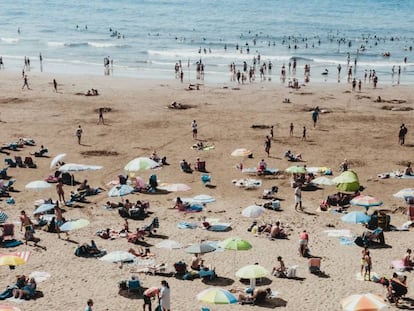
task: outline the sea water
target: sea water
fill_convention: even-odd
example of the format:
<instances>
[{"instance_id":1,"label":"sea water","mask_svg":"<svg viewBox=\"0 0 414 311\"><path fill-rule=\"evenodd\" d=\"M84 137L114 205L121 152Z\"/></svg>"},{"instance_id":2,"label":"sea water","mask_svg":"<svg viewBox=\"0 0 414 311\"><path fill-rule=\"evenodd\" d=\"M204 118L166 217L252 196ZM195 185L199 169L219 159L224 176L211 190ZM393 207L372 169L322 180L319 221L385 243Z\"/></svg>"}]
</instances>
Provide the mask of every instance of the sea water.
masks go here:
<instances>
[{"instance_id":1,"label":"sea water","mask_svg":"<svg viewBox=\"0 0 414 311\"><path fill-rule=\"evenodd\" d=\"M273 64L272 72L266 71L265 80L280 84L280 68L285 64L288 78L293 77L303 80L305 63L311 67L310 81L325 82L346 82L348 63L353 66L352 76L364 80L365 70L375 70L380 83L393 83L410 84L414 82L414 55L412 49L414 45L414 1L408 0L385 1L381 0L319 0L297 1L275 0L231 0L227 1L211 0L100 0L78 1L48 0L16 0L3 2L0 11L0 53L6 70L21 71L24 67L24 57L30 58L30 72L63 73L126 76L150 79L175 79L174 66L180 60L185 82L196 82L196 62L203 62L205 70L204 80L208 83L226 83L230 81L229 65L234 62L236 68L242 70L243 61L251 68L256 57L256 82L258 78L258 66L264 62ZM297 61L296 73L287 70L294 57ZM109 71L104 71L104 57L113 61ZM341 74L338 78L337 64L342 66ZM329 75L320 75L327 68Z\"/></svg>"}]
</instances>

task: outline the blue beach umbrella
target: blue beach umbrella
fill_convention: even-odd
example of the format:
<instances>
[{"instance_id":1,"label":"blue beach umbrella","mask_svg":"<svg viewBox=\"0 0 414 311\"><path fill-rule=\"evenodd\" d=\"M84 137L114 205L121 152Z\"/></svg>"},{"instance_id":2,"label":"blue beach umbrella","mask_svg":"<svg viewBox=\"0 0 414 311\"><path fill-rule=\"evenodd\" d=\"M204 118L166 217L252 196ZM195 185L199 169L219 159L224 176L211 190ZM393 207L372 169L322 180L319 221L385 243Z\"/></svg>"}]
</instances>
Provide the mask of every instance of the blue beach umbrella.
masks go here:
<instances>
[{"instance_id":1,"label":"blue beach umbrella","mask_svg":"<svg viewBox=\"0 0 414 311\"><path fill-rule=\"evenodd\" d=\"M355 223L353 224L362 223L367 223L371 220L371 216L359 211L353 211L351 212L346 214L341 217L341 220L348 223Z\"/></svg>"}]
</instances>

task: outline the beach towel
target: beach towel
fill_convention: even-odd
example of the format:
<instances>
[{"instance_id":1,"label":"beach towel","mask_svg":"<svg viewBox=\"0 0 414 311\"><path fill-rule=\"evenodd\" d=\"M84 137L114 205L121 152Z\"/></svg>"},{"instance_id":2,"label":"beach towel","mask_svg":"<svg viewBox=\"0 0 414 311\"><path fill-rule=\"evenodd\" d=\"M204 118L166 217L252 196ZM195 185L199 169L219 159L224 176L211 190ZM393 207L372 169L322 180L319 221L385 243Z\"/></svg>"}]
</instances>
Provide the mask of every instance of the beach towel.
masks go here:
<instances>
[{"instance_id":1,"label":"beach towel","mask_svg":"<svg viewBox=\"0 0 414 311\"><path fill-rule=\"evenodd\" d=\"M40 283L45 281L51 277L51 274L47 272L43 271L33 271L29 276L29 278L34 278L36 282L36 283Z\"/></svg>"},{"instance_id":2,"label":"beach towel","mask_svg":"<svg viewBox=\"0 0 414 311\"><path fill-rule=\"evenodd\" d=\"M194 223L183 222L179 222L177 225L178 228L181 229L194 229L198 227L198 225Z\"/></svg>"},{"instance_id":3,"label":"beach towel","mask_svg":"<svg viewBox=\"0 0 414 311\"><path fill-rule=\"evenodd\" d=\"M2 242L4 243L0 243L0 248L9 248L16 247L22 244L23 244L23 242L19 240L9 240L7 241Z\"/></svg>"},{"instance_id":4,"label":"beach towel","mask_svg":"<svg viewBox=\"0 0 414 311\"><path fill-rule=\"evenodd\" d=\"M324 234L325 232L328 236L329 237L351 237L353 236L350 231L351 230L343 229L330 229L328 230L324 230Z\"/></svg>"},{"instance_id":5,"label":"beach towel","mask_svg":"<svg viewBox=\"0 0 414 311\"><path fill-rule=\"evenodd\" d=\"M380 278L380 276L376 273L371 271L370 275L371 279L371 281L379 280ZM357 272L355 276L357 280L362 281L364 281L364 273L362 276L360 272Z\"/></svg>"},{"instance_id":6,"label":"beach towel","mask_svg":"<svg viewBox=\"0 0 414 311\"><path fill-rule=\"evenodd\" d=\"M341 245L345 245L349 246L354 245L355 237L340 237L340 243Z\"/></svg>"}]
</instances>

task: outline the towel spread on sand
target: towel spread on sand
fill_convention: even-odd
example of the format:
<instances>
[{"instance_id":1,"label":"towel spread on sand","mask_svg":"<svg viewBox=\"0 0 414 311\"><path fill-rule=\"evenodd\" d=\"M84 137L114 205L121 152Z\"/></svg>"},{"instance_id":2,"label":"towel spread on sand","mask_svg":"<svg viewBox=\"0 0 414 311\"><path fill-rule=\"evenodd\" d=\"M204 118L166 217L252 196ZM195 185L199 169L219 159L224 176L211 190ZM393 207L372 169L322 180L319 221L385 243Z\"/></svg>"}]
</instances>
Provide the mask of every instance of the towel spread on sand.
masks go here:
<instances>
[{"instance_id":1,"label":"towel spread on sand","mask_svg":"<svg viewBox=\"0 0 414 311\"><path fill-rule=\"evenodd\" d=\"M353 236L350 231L351 230L343 229L330 229L328 230L324 230L324 233L328 233L326 234L330 237L351 237Z\"/></svg>"},{"instance_id":2,"label":"towel spread on sand","mask_svg":"<svg viewBox=\"0 0 414 311\"><path fill-rule=\"evenodd\" d=\"M29 278L34 278L36 282L36 283L40 283L45 281L51 277L51 274L47 272L43 271L33 271L29 276Z\"/></svg>"}]
</instances>

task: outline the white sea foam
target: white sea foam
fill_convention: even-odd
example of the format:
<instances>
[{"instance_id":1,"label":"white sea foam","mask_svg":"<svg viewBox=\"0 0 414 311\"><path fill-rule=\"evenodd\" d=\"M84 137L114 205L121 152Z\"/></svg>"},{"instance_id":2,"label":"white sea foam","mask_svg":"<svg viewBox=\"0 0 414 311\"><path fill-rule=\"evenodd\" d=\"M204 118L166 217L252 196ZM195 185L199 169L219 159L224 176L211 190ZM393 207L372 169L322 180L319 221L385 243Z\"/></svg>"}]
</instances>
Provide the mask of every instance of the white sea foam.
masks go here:
<instances>
[{"instance_id":1,"label":"white sea foam","mask_svg":"<svg viewBox=\"0 0 414 311\"><path fill-rule=\"evenodd\" d=\"M0 38L0 41L10 44L16 43L19 42L19 38Z\"/></svg>"}]
</instances>

